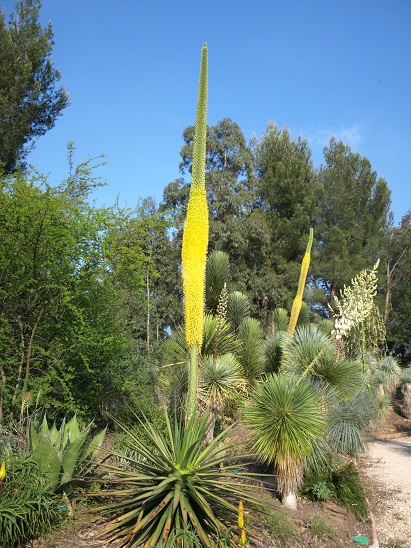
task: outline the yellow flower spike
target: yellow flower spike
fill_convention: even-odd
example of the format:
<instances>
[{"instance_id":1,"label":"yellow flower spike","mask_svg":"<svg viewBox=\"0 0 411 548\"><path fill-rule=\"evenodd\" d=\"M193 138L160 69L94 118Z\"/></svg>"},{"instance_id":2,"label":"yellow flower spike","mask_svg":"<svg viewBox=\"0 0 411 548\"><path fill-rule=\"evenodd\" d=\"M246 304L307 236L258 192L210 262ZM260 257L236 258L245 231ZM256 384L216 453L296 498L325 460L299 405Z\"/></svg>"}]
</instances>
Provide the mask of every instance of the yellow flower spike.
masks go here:
<instances>
[{"instance_id":1,"label":"yellow flower spike","mask_svg":"<svg viewBox=\"0 0 411 548\"><path fill-rule=\"evenodd\" d=\"M240 499L238 511L238 526L241 528L245 527L244 526L244 514L243 503Z\"/></svg>"},{"instance_id":2,"label":"yellow flower spike","mask_svg":"<svg viewBox=\"0 0 411 548\"><path fill-rule=\"evenodd\" d=\"M208 210L205 187L206 136L207 130L207 97L208 75L208 60L207 45L203 44L201 59L200 74L196 115L193 151L192 178L190 194L182 242L182 266L183 288L185 300L186 342L190 346L196 343L200 348L202 343L206 257L208 245Z\"/></svg>"},{"instance_id":3,"label":"yellow flower spike","mask_svg":"<svg viewBox=\"0 0 411 548\"><path fill-rule=\"evenodd\" d=\"M295 329L302 304L302 299L304 290L309 267L310 264L311 250L313 239L313 230L314 229L310 228L310 232L305 254L302 262L297 292L296 296L293 302L287 333L290 336L292 336L295 330Z\"/></svg>"},{"instance_id":4,"label":"yellow flower spike","mask_svg":"<svg viewBox=\"0 0 411 548\"><path fill-rule=\"evenodd\" d=\"M244 512L243 503L240 499L238 510L238 525L241 531L240 538L240 546L245 546L246 542L246 530L244 526L245 525L244 518Z\"/></svg>"},{"instance_id":5,"label":"yellow flower spike","mask_svg":"<svg viewBox=\"0 0 411 548\"><path fill-rule=\"evenodd\" d=\"M4 481L6 477L6 467L5 460L3 460L0 469L0 481Z\"/></svg>"},{"instance_id":6,"label":"yellow flower spike","mask_svg":"<svg viewBox=\"0 0 411 548\"><path fill-rule=\"evenodd\" d=\"M196 343L201 348L203 332L204 298L206 257L208 244L208 209L205 189L199 188L192 188L189 201L183 238L182 257L182 271L185 302L186 342L190 346Z\"/></svg>"},{"instance_id":7,"label":"yellow flower spike","mask_svg":"<svg viewBox=\"0 0 411 548\"><path fill-rule=\"evenodd\" d=\"M208 77L208 54L206 42L202 48L193 148L192 179L182 244L182 271L185 313L186 341L190 349L188 380L187 411L186 418L190 417L195 411L196 405L197 379L197 355L201 347L203 334L204 297L205 287L206 258L208 243L208 211L205 186L205 173L206 151Z\"/></svg>"}]
</instances>

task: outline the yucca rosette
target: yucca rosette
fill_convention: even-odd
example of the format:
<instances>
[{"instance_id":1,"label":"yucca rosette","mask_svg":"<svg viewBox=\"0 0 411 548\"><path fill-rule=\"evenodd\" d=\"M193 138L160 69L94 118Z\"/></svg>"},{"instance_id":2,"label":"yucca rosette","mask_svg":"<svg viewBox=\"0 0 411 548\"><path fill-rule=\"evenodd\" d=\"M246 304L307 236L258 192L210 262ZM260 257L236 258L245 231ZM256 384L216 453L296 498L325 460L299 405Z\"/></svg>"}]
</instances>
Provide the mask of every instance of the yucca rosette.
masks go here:
<instances>
[{"instance_id":1,"label":"yucca rosette","mask_svg":"<svg viewBox=\"0 0 411 548\"><path fill-rule=\"evenodd\" d=\"M194 139L192 173L192 180L182 244L182 271L185 306L186 341L189 346L197 345L201 348L203 327L206 257L208 245L208 210L205 185L206 136L207 130L207 73L208 69L207 46L205 43L202 49L200 73Z\"/></svg>"}]
</instances>

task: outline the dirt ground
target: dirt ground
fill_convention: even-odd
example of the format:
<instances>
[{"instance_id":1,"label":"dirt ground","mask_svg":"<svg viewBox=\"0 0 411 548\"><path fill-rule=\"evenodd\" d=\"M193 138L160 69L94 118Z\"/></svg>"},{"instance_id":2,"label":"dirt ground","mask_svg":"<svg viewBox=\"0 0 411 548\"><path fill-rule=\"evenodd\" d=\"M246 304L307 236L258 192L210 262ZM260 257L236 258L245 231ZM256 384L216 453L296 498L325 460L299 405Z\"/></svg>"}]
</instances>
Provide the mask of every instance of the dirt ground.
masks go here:
<instances>
[{"instance_id":1,"label":"dirt ground","mask_svg":"<svg viewBox=\"0 0 411 548\"><path fill-rule=\"evenodd\" d=\"M273 540L263 524L255 529L255 535L250 537L250 546L257 548L323 548L327 547L344 548L359 546L353 539L357 534L369 537L368 548L411 548L411 420L405 420L393 412L387 421L372 432L368 452L360 461L360 465L367 489L370 507L374 520L377 536L373 535L371 519L365 522L358 522L353 515L329 501L321 505L300 499L297 513L285 511L271 495L274 509L283 514L285 519L291 520L297 536L283 540ZM80 515L73 522L46 538L32 542L27 547L34 548L96 548L104 546L98 535L102 523L98 517ZM314 524L316 519L325 520L332 534L314 535ZM107 548L114 548L116 544L112 544Z\"/></svg>"},{"instance_id":2,"label":"dirt ground","mask_svg":"<svg viewBox=\"0 0 411 548\"><path fill-rule=\"evenodd\" d=\"M375 434L375 438L369 447L368 452L364 459L364 474L374 486L371 502L371 507L374 515L380 547L405 548L411 548L411 421L392 413L388 420Z\"/></svg>"}]
</instances>

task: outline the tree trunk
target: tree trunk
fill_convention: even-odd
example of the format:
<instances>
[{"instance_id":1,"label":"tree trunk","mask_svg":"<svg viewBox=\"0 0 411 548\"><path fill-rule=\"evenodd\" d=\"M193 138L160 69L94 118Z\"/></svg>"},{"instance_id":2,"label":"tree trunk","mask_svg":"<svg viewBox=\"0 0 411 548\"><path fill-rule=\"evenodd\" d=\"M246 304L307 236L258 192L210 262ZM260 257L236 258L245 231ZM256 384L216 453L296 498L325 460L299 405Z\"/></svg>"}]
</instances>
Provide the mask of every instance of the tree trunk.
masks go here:
<instances>
[{"instance_id":1,"label":"tree trunk","mask_svg":"<svg viewBox=\"0 0 411 548\"><path fill-rule=\"evenodd\" d=\"M404 384L403 393L403 406L402 410L405 417L405 418L410 419L411 417L411 384L407 383L408 384Z\"/></svg>"},{"instance_id":2,"label":"tree trunk","mask_svg":"<svg viewBox=\"0 0 411 548\"><path fill-rule=\"evenodd\" d=\"M296 510L297 508L297 500L296 493L294 492L287 492L289 493L283 495L282 500L282 504L287 508L292 510Z\"/></svg>"}]
</instances>

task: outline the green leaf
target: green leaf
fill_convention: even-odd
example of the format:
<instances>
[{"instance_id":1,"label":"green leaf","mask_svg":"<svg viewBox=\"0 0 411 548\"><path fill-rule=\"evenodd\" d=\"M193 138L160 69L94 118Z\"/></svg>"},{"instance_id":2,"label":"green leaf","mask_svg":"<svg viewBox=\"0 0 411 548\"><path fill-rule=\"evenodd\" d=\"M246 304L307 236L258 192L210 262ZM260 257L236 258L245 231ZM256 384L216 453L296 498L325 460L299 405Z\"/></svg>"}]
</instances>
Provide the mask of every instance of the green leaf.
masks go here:
<instances>
[{"instance_id":1,"label":"green leaf","mask_svg":"<svg viewBox=\"0 0 411 548\"><path fill-rule=\"evenodd\" d=\"M79 457L81 450L83 446L86 441L88 435L88 431L86 430L79 436L69 445L67 450L64 455L62 463L63 473L61 479L61 483L64 483L72 479L73 479L73 474L79 464Z\"/></svg>"}]
</instances>

